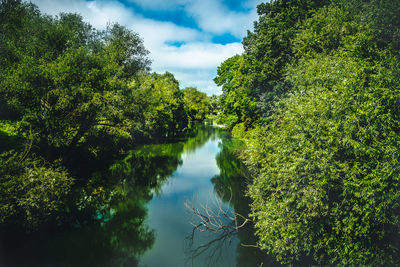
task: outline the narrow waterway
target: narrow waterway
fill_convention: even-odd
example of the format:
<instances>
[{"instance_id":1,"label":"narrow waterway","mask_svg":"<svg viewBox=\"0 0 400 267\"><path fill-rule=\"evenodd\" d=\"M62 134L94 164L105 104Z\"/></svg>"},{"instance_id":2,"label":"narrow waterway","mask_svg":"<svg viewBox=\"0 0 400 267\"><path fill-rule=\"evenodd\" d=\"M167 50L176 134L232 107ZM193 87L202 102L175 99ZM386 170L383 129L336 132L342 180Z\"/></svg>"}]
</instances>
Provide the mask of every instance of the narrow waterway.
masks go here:
<instances>
[{"instance_id":1,"label":"narrow waterway","mask_svg":"<svg viewBox=\"0 0 400 267\"><path fill-rule=\"evenodd\" d=\"M155 230L156 234L155 242L151 250L147 251L140 261L140 266L184 266L184 264L190 262L197 266L205 266L209 264L217 264L211 260L218 260L219 266L235 266L235 251L239 241L235 237L228 247L223 248L221 252L220 259L212 259L213 250L218 248L210 248L195 258L191 260L190 250L197 248L194 246L205 244L212 239L217 238L217 233L200 233L194 236L202 241L194 240L194 245L190 245L190 237L193 227L189 222L194 222L199 220L183 203L187 202L191 205L209 205L210 209L215 208L219 205L219 198L214 189L214 186L211 180L221 173L216 161L216 156L220 151L220 147L222 135L217 133L219 131L214 129L215 133L211 134L209 139L203 144L191 148L184 151L181 157L182 163L168 180L161 188L159 194L151 200L148 206L149 211L148 218L150 228ZM225 203L223 209L229 209ZM226 246L226 244L219 245Z\"/></svg>"},{"instance_id":2,"label":"narrow waterway","mask_svg":"<svg viewBox=\"0 0 400 267\"><path fill-rule=\"evenodd\" d=\"M196 134L192 137L160 144L145 145L126 153L125 157L113 163L102 171L94 172L92 182L100 179L109 181L107 186L97 186L77 192L73 201L78 208L69 215L63 214L65 222L70 216L70 226L54 228L29 234L16 232L2 232L0 252L1 263L6 266L133 266L164 267L195 266L260 266L270 266L275 263L262 252L250 246L255 244L252 227L248 226L227 236L223 232L193 231L200 219L186 206L198 208L202 211L221 215L216 217L221 224L233 223L220 213L221 209L228 214L234 211L245 215L248 211L248 199L244 196L245 182L242 165L231 151L235 144L224 130L210 126L198 127Z\"/></svg>"}]
</instances>

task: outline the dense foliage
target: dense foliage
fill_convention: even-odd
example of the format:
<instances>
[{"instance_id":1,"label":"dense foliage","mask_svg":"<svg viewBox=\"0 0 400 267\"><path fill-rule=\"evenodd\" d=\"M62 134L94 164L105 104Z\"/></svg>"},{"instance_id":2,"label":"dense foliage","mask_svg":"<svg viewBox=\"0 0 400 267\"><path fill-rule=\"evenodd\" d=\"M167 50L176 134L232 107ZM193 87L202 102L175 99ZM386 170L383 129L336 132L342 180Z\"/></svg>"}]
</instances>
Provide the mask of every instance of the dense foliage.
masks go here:
<instances>
[{"instance_id":1,"label":"dense foliage","mask_svg":"<svg viewBox=\"0 0 400 267\"><path fill-rule=\"evenodd\" d=\"M53 17L42 14L34 4L15 0L0 0L0 154L0 224L18 221L23 227L33 228L55 217L62 218L57 212L62 209L74 210L73 204L65 202L83 188L90 192L93 182L97 189L108 182L107 177L97 178L96 169L105 170L120 154L136 145L186 133L193 121L203 120L208 112L208 97L195 89L180 90L178 82L171 73L160 74L150 73L150 61L142 40L138 34L118 24L111 24L103 31L96 30L77 14L63 14ZM95 199L99 194L92 195Z\"/></svg>"},{"instance_id":2,"label":"dense foliage","mask_svg":"<svg viewBox=\"0 0 400 267\"><path fill-rule=\"evenodd\" d=\"M218 76L214 80L217 85L222 86L223 93L219 98L220 111L218 115L219 121L225 124L231 130L237 123L246 123L247 125L251 125L257 117L256 107L256 103L254 99L250 94L249 86L248 82L246 64L244 58L241 56L237 55L222 63L218 68L217 72Z\"/></svg>"},{"instance_id":3,"label":"dense foliage","mask_svg":"<svg viewBox=\"0 0 400 267\"><path fill-rule=\"evenodd\" d=\"M187 112L184 108L183 92L179 88L179 84L172 74L168 72L162 75L154 73L150 75L141 75L138 79L130 84L133 97L130 106L129 113L134 119L134 127L130 128L134 130L135 135L143 135L149 138L156 137L169 136L173 135L182 130L187 126Z\"/></svg>"},{"instance_id":4,"label":"dense foliage","mask_svg":"<svg viewBox=\"0 0 400 267\"><path fill-rule=\"evenodd\" d=\"M400 26L400 6L398 1L311 1L278 0L258 5L259 21L255 23L255 28L243 41L245 52L226 61L219 67L216 83L223 86L223 93L220 99L220 120L232 128L234 134L245 139L247 144L246 161L255 178L247 191L253 202L251 215L255 222L260 247L268 250L282 263L293 263L310 256L319 264L364 265L400 265L400 226L399 215L400 199L399 176L400 100L399 96L400 56L398 51ZM247 98L251 104L244 103Z\"/></svg>"},{"instance_id":5,"label":"dense foliage","mask_svg":"<svg viewBox=\"0 0 400 267\"><path fill-rule=\"evenodd\" d=\"M182 90L184 95L183 99L186 111L187 111L190 125L196 122L203 121L206 117L211 111L212 107L211 106L211 102L205 93L199 91L195 88L191 87L187 87Z\"/></svg>"},{"instance_id":6,"label":"dense foliage","mask_svg":"<svg viewBox=\"0 0 400 267\"><path fill-rule=\"evenodd\" d=\"M32 228L41 223L41 218L44 218L55 212L63 205L63 201L71 186L73 181L65 170L58 166L48 166L41 159L34 157L26 159L20 158L20 154L13 152L0 154L0 188L1 192L0 199L0 210L1 214L0 223L4 223L12 219L23 227Z\"/></svg>"}]
</instances>

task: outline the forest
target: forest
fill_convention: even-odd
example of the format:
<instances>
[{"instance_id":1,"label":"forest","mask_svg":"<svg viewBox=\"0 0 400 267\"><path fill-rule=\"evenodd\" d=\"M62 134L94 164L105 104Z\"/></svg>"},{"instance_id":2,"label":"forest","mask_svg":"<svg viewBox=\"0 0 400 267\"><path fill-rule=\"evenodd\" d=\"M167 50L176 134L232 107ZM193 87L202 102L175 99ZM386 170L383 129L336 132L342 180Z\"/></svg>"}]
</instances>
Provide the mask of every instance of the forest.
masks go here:
<instances>
[{"instance_id":1,"label":"forest","mask_svg":"<svg viewBox=\"0 0 400 267\"><path fill-rule=\"evenodd\" d=\"M180 89L179 83L171 73L150 73L150 62L147 51L139 35L116 23L110 24L104 32L97 30L83 20L79 14L62 13L56 17L45 15L33 4L15 0L1 0L0 5L0 201L0 224L16 225L32 231L49 222L64 217L66 210L75 209L66 200L80 188L93 197L99 196L99 190L113 178L102 177L93 181L90 174L95 166L108 165L125 151L140 144L159 142L168 137L190 134L193 123L203 120L211 108L210 98L195 88Z\"/></svg>"},{"instance_id":2,"label":"forest","mask_svg":"<svg viewBox=\"0 0 400 267\"><path fill-rule=\"evenodd\" d=\"M378 0L324 0L277 0L257 5L259 18L243 40L244 53L230 58L220 65L215 82L222 87L223 92L219 99L219 109L218 120L229 128L234 135L244 140L246 144L242 157L254 176L247 193L252 199L250 215L256 227L259 247L264 249L282 263L291 264L310 258L320 265L369 266L398 266L400 262L400 178L399 173L400 139L400 1Z\"/></svg>"},{"instance_id":3,"label":"forest","mask_svg":"<svg viewBox=\"0 0 400 267\"><path fill-rule=\"evenodd\" d=\"M76 225L78 211L88 210L81 222L91 220L115 198L121 198L128 194L148 198L153 187L159 187L157 178L166 179L180 163L176 156L184 150L165 149L163 157L170 160L164 165L137 152L127 152L139 145L162 142L169 137L189 136L196 131L194 125L210 117L228 129L234 137L243 141L243 147L237 151L251 177L245 194L251 199L249 218L255 227L258 248L283 264L299 265L306 261L315 265L374 266L400 266L400 1L386 0L271 0L257 6L258 19L242 41L244 52L228 59L219 65L214 83L222 88L221 96L209 96L194 87L181 88L173 74L168 72L162 74L151 72L149 54L138 34L117 23L110 23L106 30L96 30L78 14L63 13L55 17L42 14L36 5L18 0L0 0L0 226L15 227L31 233L44 227ZM155 238L141 222L132 217L132 232L144 230L145 234L137 239L145 245ZM132 180L133 174L150 171L148 180ZM131 203L137 213L144 213L143 202ZM129 189L119 182L125 176ZM102 165L106 175L95 170ZM125 217L116 217L121 225Z\"/></svg>"}]
</instances>

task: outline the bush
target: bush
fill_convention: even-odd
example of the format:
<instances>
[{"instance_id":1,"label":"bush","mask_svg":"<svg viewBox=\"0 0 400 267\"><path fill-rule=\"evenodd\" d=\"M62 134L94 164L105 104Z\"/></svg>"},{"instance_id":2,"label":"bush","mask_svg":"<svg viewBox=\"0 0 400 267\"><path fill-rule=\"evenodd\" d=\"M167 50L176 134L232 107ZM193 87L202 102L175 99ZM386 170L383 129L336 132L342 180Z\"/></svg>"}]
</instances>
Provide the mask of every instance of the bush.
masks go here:
<instances>
[{"instance_id":1,"label":"bush","mask_svg":"<svg viewBox=\"0 0 400 267\"><path fill-rule=\"evenodd\" d=\"M0 155L0 214L0 223L14 223L28 228L32 228L36 227L50 218L63 205L63 199L67 194L73 182L73 180L63 168L48 165L42 160L38 158L31 158L23 160L21 154L14 152L7 152Z\"/></svg>"},{"instance_id":2,"label":"bush","mask_svg":"<svg viewBox=\"0 0 400 267\"><path fill-rule=\"evenodd\" d=\"M249 190L249 194L253 200L252 215L255 220L261 247L272 251L281 262L289 263L311 253L317 262L350 265L368 264L377 265L392 265L399 262L400 228L399 214L400 202L400 149L398 142L400 135L400 85L396 82L400 77L399 67L396 58L390 63L376 65L341 54L336 56L324 56L304 62L292 71L292 80L298 92L285 100L281 109L274 116L274 121L269 126L258 129L248 143L249 147L248 163L257 175Z\"/></svg>"}]
</instances>

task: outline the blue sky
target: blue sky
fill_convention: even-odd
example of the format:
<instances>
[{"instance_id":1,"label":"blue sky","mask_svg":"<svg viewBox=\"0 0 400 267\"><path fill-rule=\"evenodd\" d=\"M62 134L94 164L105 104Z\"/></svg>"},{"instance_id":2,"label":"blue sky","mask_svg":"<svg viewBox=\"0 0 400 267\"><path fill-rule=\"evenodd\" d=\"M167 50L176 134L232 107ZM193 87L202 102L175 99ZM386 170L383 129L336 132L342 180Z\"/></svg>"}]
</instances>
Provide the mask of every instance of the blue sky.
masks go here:
<instances>
[{"instance_id":1,"label":"blue sky","mask_svg":"<svg viewBox=\"0 0 400 267\"><path fill-rule=\"evenodd\" d=\"M61 12L73 12L80 13L84 19L98 29L104 29L109 22L117 22L138 33L144 40L145 46L149 50L152 61L152 70L161 73L167 71L172 72L180 82L182 88L188 86L193 86L208 94L220 94L221 90L212 81L216 74L217 67L226 59L236 54L240 54L243 50L241 42L247 31L253 29L253 21L257 20L256 7L262 0L249 0L245 1L231 0L97 0L93 1L81 0L30 0L38 6L42 12L55 16Z\"/></svg>"}]
</instances>

